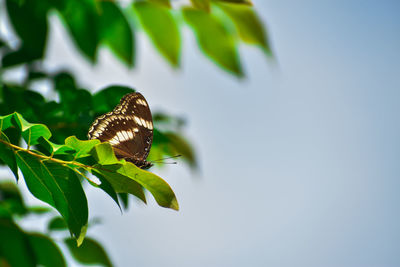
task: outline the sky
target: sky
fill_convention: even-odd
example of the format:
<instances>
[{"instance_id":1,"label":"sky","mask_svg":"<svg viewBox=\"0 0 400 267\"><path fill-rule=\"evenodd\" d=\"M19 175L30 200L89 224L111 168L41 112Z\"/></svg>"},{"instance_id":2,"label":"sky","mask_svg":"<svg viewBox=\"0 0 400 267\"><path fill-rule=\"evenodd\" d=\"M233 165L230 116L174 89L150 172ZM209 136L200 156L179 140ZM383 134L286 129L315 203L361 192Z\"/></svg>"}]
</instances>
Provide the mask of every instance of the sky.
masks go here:
<instances>
[{"instance_id":1,"label":"sky","mask_svg":"<svg viewBox=\"0 0 400 267\"><path fill-rule=\"evenodd\" d=\"M144 94L153 111L160 110L185 117L188 122L186 136L194 142L201 170L194 174L183 163L153 170L168 182L176 193L180 206L180 212L159 208L150 196L148 206L132 201L130 210L122 215L112 199L98 189L86 187L91 218L100 217L103 223L90 229L88 235L100 240L117 266L217 266L268 266L275 267L298 266L316 267L343 266L399 266L400 218L399 200L400 110L400 22L398 1L269 1L253 0L261 19L266 23L277 63L268 60L258 48L242 45L240 50L247 75L246 80L239 80L220 70L199 52L192 33L185 28L181 70L172 70L142 33L138 35L138 53L136 69L128 70L107 51L101 51L98 65L92 66L80 57L57 18L53 16L45 65L50 70L72 68L84 87L100 89L111 84L122 84L132 86Z\"/></svg>"}]
</instances>

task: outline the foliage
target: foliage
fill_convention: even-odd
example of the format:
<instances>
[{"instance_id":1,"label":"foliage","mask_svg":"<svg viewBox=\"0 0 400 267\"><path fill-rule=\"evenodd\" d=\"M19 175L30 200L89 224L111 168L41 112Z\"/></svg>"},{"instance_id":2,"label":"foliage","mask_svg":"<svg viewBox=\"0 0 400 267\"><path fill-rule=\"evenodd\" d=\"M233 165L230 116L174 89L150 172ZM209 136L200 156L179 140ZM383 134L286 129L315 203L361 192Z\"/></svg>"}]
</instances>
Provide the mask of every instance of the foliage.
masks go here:
<instances>
[{"instance_id":1,"label":"foliage","mask_svg":"<svg viewBox=\"0 0 400 267\"><path fill-rule=\"evenodd\" d=\"M264 28L249 0L191 0L190 5L182 6L172 4L167 0L134 1L125 7L116 1L77 0L5 0L2 14L6 14L19 42L17 47L13 41L0 35L0 164L8 166L17 181L23 178L31 194L49 206L27 207L14 183L0 182L0 266L67 266L59 244L64 243L74 258L81 264L113 265L99 242L85 236L89 223L89 213L83 180L109 195L120 209L127 209L131 194L146 204L146 191L150 192L160 206L176 210L180 209L175 194L167 183L154 173L137 168L134 164L116 158L110 145L96 140L86 140L88 128L96 117L113 109L119 102L122 96L135 90L126 86L116 85L109 86L95 93L78 85L73 75L67 71L49 72L43 68L41 62L45 56L50 16L55 14L63 22L76 46L83 56L95 64L99 48L105 46L130 68L135 64L135 37L140 30L144 30L159 53L174 67L179 67L182 48L181 32L184 25L188 25L195 35L202 52L221 68L238 77L244 76L237 45L242 42L259 46L266 55L272 55ZM156 160L177 155L194 170L197 166L197 160L191 144L183 134L185 120L156 111L153 115L154 125L154 141L148 159L160 167ZM50 216L46 233L25 231L20 225L20 221L31 215ZM17 68L23 71L23 77L17 82L8 81L6 76ZM46 84L46 93L34 89L37 82ZM61 232L65 235L62 241L53 238L54 232Z\"/></svg>"},{"instance_id":2,"label":"foliage","mask_svg":"<svg viewBox=\"0 0 400 267\"><path fill-rule=\"evenodd\" d=\"M174 67L178 67L180 63L182 44L181 32L185 24L190 26L196 37L200 48L203 53L221 68L241 78L244 74L241 65L237 46L242 42L258 46L268 55L272 55L265 29L249 0L192 0L189 5L181 5L171 4L169 0L160 0L136 1L126 6L122 6L115 1L81 0L5 0L10 20L22 43L16 51L9 49L2 60L3 67L10 67L28 61L34 61L43 57L45 50L46 39L49 28L48 15L56 13L64 23L78 49L92 62L96 62L99 47L105 46L129 67L133 67L135 63L135 37L137 32L144 30L160 54Z\"/></svg>"}]
</instances>

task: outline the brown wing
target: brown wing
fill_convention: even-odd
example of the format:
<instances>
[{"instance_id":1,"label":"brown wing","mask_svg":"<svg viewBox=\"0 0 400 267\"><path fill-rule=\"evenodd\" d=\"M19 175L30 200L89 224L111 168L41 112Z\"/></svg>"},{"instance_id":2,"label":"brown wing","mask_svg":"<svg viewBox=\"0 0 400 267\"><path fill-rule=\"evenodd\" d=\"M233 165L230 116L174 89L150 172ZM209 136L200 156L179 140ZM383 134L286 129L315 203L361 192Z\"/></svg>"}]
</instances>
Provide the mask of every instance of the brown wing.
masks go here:
<instances>
[{"instance_id":1,"label":"brown wing","mask_svg":"<svg viewBox=\"0 0 400 267\"><path fill-rule=\"evenodd\" d=\"M88 135L89 139L98 139L103 142L108 142L113 146L116 156L120 158L131 158L143 161L147 158L153 139L153 125L151 113L147 102L141 94L136 92L125 95L114 109L114 110L99 117L95 120L89 130Z\"/></svg>"}]
</instances>

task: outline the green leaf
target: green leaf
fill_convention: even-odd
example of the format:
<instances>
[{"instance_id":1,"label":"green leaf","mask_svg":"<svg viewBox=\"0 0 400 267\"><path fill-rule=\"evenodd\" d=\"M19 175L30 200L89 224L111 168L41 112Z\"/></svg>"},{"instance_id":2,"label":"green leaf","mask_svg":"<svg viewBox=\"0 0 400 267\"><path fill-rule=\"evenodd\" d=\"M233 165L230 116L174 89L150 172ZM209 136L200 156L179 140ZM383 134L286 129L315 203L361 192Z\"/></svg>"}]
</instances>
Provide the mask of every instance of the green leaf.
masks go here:
<instances>
[{"instance_id":1,"label":"green leaf","mask_svg":"<svg viewBox=\"0 0 400 267\"><path fill-rule=\"evenodd\" d=\"M122 60L129 66L133 66L134 40L133 33L128 22L120 9L118 5L113 2L109 1L99 1L100 6L99 8L101 13L99 17L100 33L102 41L106 43L117 56Z\"/></svg>"},{"instance_id":2,"label":"green leaf","mask_svg":"<svg viewBox=\"0 0 400 267\"><path fill-rule=\"evenodd\" d=\"M191 0L192 5L195 7L195 8L204 10L208 12L210 11L210 0Z\"/></svg>"},{"instance_id":3,"label":"green leaf","mask_svg":"<svg viewBox=\"0 0 400 267\"><path fill-rule=\"evenodd\" d=\"M146 0L149 2L153 4L169 8L171 8L171 5L169 0Z\"/></svg>"},{"instance_id":4,"label":"green leaf","mask_svg":"<svg viewBox=\"0 0 400 267\"><path fill-rule=\"evenodd\" d=\"M10 141L6 135L2 132L0 132L0 158L3 162L7 164L13 173L17 181L18 181L19 177L18 176L18 169L15 156L14 151L8 144L10 144ZM0 123L1 124L2 120Z\"/></svg>"},{"instance_id":5,"label":"green leaf","mask_svg":"<svg viewBox=\"0 0 400 267\"><path fill-rule=\"evenodd\" d=\"M233 3L245 5L253 5L251 1L249 0L212 0L215 2L220 2Z\"/></svg>"},{"instance_id":6,"label":"green leaf","mask_svg":"<svg viewBox=\"0 0 400 267\"><path fill-rule=\"evenodd\" d=\"M196 161L195 154L193 150L193 149L185 138L178 134L171 132L164 133L167 137L169 141L169 145L174 149L176 153L182 155L185 160L187 160L191 167L195 168L197 164Z\"/></svg>"},{"instance_id":7,"label":"green leaf","mask_svg":"<svg viewBox=\"0 0 400 267\"><path fill-rule=\"evenodd\" d=\"M132 180L136 182L145 188L151 193L158 204L163 207L170 208L175 210L179 210L179 206L176 198L174 193L171 188L163 179L152 173L141 169L129 162L124 163L126 164L120 165L101 165L95 170L101 173L104 177L109 178L114 181L117 181L123 184L130 180ZM117 192L128 192L126 191L118 191L116 187L114 186ZM126 188L122 185L122 189Z\"/></svg>"},{"instance_id":8,"label":"green leaf","mask_svg":"<svg viewBox=\"0 0 400 267\"><path fill-rule=\"evenodd\" d=\"M68 229L68 227L65 221L62 217L55 217L50 220L50 221L47 228L50 231L60 231Z\"/></svg>"},{"instance_id":9,"label":"green leaf","mask_svg":"<svg viewBox=\"0 0 400 267\"><path fill-rule=\"evenodd\" d=\"M48 139L51 137L51 133L49 129L45 125L41 124L33 124L28 122L18 113L14 113L14 117L16 125L20 128L22 132L22 136L29 146L35 145L39 143L39 138L42 137Z\"/></svg>"},{"instance_id":10,"label":"green leaf","mask_svg":"<svg viewBox=\"0 0 400 267\"><path fill-rule=\"evenodd\" d=\"M119 199L122 203L124 209L126 210L128 208L129 204L129 195L126 193L118 193L118 197Z\"/></svg>"},{"instance_id":11,"label":"green leaf","mask_svg":"<svg viewBox=\"0 0 400 267\"><path fill-rule=\"evenodd\" d=\"M75 159L86 157L90 155L90 151L94 148L93 147L100 143L100 141L96 139L90 140L80 140L75 137L76 136L70 136L72 137L68 137L65 141L65 145L74 149L76 152L74 155Z\"/></svg>"},{"instance_id":12,"label":"green leaf","mask_svg":"<svg viewBox=\"0 0 400 267\"><path fill-rule=\"evenodd\" d=\"M101 143L94 146L91 152L91 154L96 160L99 164L103 165L122 164L122 162L118 159L116 157L112 147L109 142L104 142L106 143Z\"/></svg>"},{"instance_id":13,"label":"green leaf","mask_svg":"<svg viewBox=\"0 0 400 267\"><path fill-rule=\"evenodd\" d=\"M120 209L122 211L118 198L117 194L111 183L104 177L100 174L95 175L98 177L101 183L98 187L99 187L111 197L116 203Z\"/></svg>"},{"instance_id":14,"label":"green leaf","mask_svg":"<svg viewBox=\"0 0 400 267\"><path fill-rule=\"evenodd\" d=\"M66 145L62 145L56 144L42 137L41 136L38 141L49 153L55 155L66 154L70 154L76 152L74 149Z\"/></svg>"},{"instance_id":15,"label":"green leaf","mask_svg":"<svg viewBox=\"0 0 400 267\"><path fill-rule=\"evenodd\" d=\"M103 247L96 241L90 238L86 238L80 247L77 247L73 239L65 239L64 241L69 249L73 257L79 262L83 264L94 264L109 267L113 266Z\"/></svg>"},{"instance_id":16,"label":"green leaf","mask_svg":"<svg viewBox=\"0 0 400 267\"><path fill-rule=\"evenodd\" d=\"M99 91L93 95L93 102L97 104L93 107L95 113L102 114L103 114L112 110L119 103L121 98L125 95L129 93L135 92L136 91L126 86L112 85L114 86L109 86Z\"/></svg>"},{"instance_id":17,"label":"green leaf","mask_svg":"<svg viewBox=\"0 0 400 267\"><path fill-rule=\"evenodd\" d=\"M12 122L14 115L15 114L11 114L4 116L0 116L0 130L3 131L13 126L13 122Z\"/></svg>"},{"instance_id":18,"label":"green leaf","mask_svg":"<svg viewBox=\"0 0 400 267\"><path fill-rule=\"evenodd\" d=\"M39 5L34 1L25 1L18 3L8 0L6 3L8 14L15 31L21 39L22 43L20 51L25 57L25 61L28 62L43 57L47 35L48 28L46 16L48 6L43 4ZM10 65L10 59L7 64L6 60L6 65ZM23 63L21 62L14 62L15 63Z\"/></svg>"},{"instance_id":19,"label":"green leaf","mask_svg":"<svg viewBox=\"0 0 400 267\"><path fill-rule=\"evenodd\" d=\"M24 215L27 210L24 203L21 195L16 185L9 181L0 181L0 217L5 217L10 218L14 215Z\"/></svg>"},{"instance_id":20,"label":"green leaf","mask_svg":"<svg viewBox=\"0 0 400 267\"><path fill-rule=\"evenodd\" d=\"M136 2L132 5L136 12L143 27L155 46L166 59L176 68L179 64L181 42L178 27L169 9L147 2Z\"/></svg>"},{"instance_id":21,"label":"green leaf","mask_svg":"<svg viewBox=\"0 0 400 267\"><path fill-rule=\"evenodd\" d=\"M66 221L71 232L77 240L79 245L83 239L86 232L88 217L88 210L87 201L80 182L77 176L72 170L57 163L46 161L42 161L25 151L19 151L17 154L17 163L23 174L28 188L33 195L39 199L49 204L57 209Z\"/></svg>"},{"instance_id":22,"label":"green leaf","mask_svg":"<svg viewBox=\"0 0 400 267\"><path fill-rule=\"evenodd\" d=\"M55 266L60 267L66 266L65 260L60 250L57 246L51 239L44 235L36 233L32 233L27 235L29 242L30 243L37 260L37 262L40 266L51 267Z\"/></svg>"},{"instance_id":23,"label":"green leaf","mask_svg":"<svg viewBox=\"0 0 400 267\"><path fill-rule=\"evenodd\" d=\"M117 167L112 168L108 167L104 167L101 165L94 165L95 169L91 170L92 174L100 178L100 180L104 178L111 184L116 193L127 193L131 194L135 196L139 199L146 203L146 198L142 188L136 181L125 176L117 173L112 169ZM120 166L119 164L115 166Z\"/></svg>"},{"instance_id":24,"label":"green leaf","mask_svg":"<svg viewBox=\"0 0 400 267\"><path fill-rule=\"evenodd\" d=\"M0 218L0 253L1 257L4 257L9 266L28 267L32 267L36 266L36 260L34 254L26 236L24 232L20 230L18 226L14 224L11 220L5 219Z\"/></svg>"},{"instance_id":25,"label":"green leaf","mask_svg":"<svg viewBox=\"0 0 400 267\"><path fill-rule=\"evenodd\" d=\"M252 6L248 6L244 5L227 3L219 3L218 5L233 21L241 39L246 43L259 45L263 48L266 53L271 54L271 50L267 39L263 25Z\"/></svg>"},{"instance_id":26,"label":"green leaf","mask_svg":"<svg viewBox=\"0 0 400 267\"><path fill-rule=\"evenodd\" d=\"M199 45L203 52L211 58L215 62L223 68L229 71L239 77L243 77L243 74L236 46L234 39L228 31L222 22L211 14L206 12L206 11L189 8L184 8L182 11L186 21L193 29L196 34Z\"/></svg>"},{"instance_id":27,"label":"green leaf","mask_svg":"<svg viewBox=\"0 0 400 267\"><path fill-rule=\"evenodd\" d=\"M67 0L69 1L64 1L65 5L61 8L59 10L67 25L71 35L79 48L93 63L96 57L97 47L99 43L98 22L95 1L91 0Z\"/></svg>"}]
</instances>

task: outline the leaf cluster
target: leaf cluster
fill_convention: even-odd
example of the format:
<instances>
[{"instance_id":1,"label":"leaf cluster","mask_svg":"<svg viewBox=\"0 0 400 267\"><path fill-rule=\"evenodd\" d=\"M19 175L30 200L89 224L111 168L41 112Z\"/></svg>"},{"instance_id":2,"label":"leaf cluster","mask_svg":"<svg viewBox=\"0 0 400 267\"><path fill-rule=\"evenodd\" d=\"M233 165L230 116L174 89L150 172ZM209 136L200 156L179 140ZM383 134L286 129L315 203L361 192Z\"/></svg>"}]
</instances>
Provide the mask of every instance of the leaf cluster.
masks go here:
<instances>
[{"instance_id":1,"label":"leaf cluster","mask_svg":"<svg viewBox=\"0 0 400 267\"><path fill-rule=\"evenodd\" d=\"M174 67L179 67L182 48L182 41L181 34L183 26L188 25L195 35L201 51L218 66L232 74L240 77L244 75L237 46L241 43L256 45L262 49L266 55L272 55L266 32L250 0L191 0L189 5L180 6L173 4L168 0L148 0L134 1L125 7L115 1L77 0L6 0L6 5L9 18L14 29L21 41L17 49L8 48L2 61L3 67L11 67L28 61L33 62L44 57L49 29L49 15L56 14L66 27L78 50L89 60L95 64L99 48L104 47L111 50L115 56L128 66L133 67L135 63L135 39L136 33L143 30L147 35L159 53Z\"/></svg>"},{"instance_id":2,"label":"leaf cluster","mask_svg":"<svg viewBox=\"0 0 400 267\"><path fill-rule=\"evenodd\" d=\"M62 217L54 216L52 210L44 207L27 207L19 191L15 184L9 181L1 181L0 186L0 266L17 266L21 267L42 266L51 267L58 266L60 267L67 266L62 250L58 244L63 243L68 249L75 260L84 264L96 264L102 266L113 266L104 249L97 241L92 238L86 238L78 248L75 241L66 235L67 225ZM34 216L36 215L44 215L53 216L48 222L47 233L33 232L24 230L16 223L25 219L29 216ZM62 239L59 238L61 232Z\"/></svg>"}]
</instances>

